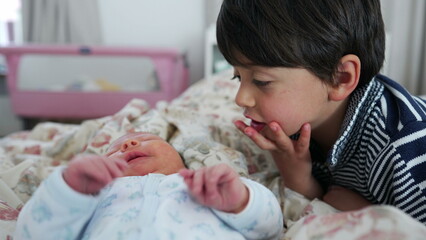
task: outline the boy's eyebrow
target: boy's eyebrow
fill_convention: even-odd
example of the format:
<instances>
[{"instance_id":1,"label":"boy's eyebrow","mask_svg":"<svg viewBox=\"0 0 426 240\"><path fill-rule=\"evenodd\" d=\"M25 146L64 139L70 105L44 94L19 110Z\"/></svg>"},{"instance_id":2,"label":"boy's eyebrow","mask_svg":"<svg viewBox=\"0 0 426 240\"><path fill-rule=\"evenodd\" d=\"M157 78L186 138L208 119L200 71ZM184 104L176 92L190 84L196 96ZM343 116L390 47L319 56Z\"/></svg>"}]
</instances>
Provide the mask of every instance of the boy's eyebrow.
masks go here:
<instances>
[{"instance_id":1,"label":"boy's eyebrow","mask_svg":"<svg viewBox=\"0 0 426 240\"><path fill-rule=\"evenodd\" d=\"M254 72L256 72L259 74L264 75L273 79L276 79L279 74L276 74L274 70L279 68L277 67L269 67L259 66L255 65L257 66L241 66L241 68L250 69ZM234 75L237 72L235 68L234 69ZM271 70L273 71L271 74Z\"/></svg>"},{"instance_id":2,"label":"boy's eyebrow","mask_svg":"<svg viewBox=\"0 0 426 240\"><path fill-rule=\"evenodd\" d=\"M275 79L278 77L274 74L269 73L271 72L263 71L258 71L260 75L265 75L267 77L274 79Z\"/></svg>"}]
</instances>

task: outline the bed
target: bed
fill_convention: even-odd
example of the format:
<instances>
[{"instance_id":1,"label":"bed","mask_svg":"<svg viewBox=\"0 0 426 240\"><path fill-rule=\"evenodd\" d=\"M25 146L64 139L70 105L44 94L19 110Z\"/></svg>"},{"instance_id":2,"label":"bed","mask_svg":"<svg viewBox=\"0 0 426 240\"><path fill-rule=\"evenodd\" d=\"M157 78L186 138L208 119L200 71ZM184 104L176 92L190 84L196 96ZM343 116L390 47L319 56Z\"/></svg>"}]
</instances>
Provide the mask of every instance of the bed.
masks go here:
<instances>
[{"instance_id":1,"label":"bed","mask_svg":"<svg viewBox=\"0 0 426 240\"><path fill-rule=\"evenodd\" d=\"M62 45L13 45L0 48L0 54L5 56L7 68L7 83L13 112L23 118L76 119L84 119L101 117L115 113L125 104L133 98L142 98L152 105L161 100L171 100L179 95L188 85L188 71L184 54L177 49L171 48L126 47L114 46L84 46Z\"/></svg>"},{"instance_id":2,"label":"bed","mask_svg":"<svg viewBox=\"0 0 426 240\"><path fill-rule=\"evenodd\" d=\"M275 168L269 153L260 149L234 127L232 121L242 116L242 111L234 102L238 82L230 80L233 72L228 71L197 82L171 101L160 101L153 105L138 97L131 100L115 113L104 117L87 120L79 124L68 124L49 122L40 123L30 130L13 133L0 139L0 239L11 239L19 212L22 207L35 191L42 180L46 178L53 169L68 162L74 155L83 152L102 154L110 142L129 131L148 131L158 135L165 139L176 148L183 158L187 167L194 169L223 162L230 164L239 173L260 182L272 190L280 202L287 225L281 239L423 239L426 235L426 227L395 208L388 206L375 206L352 212L339 212L318 199L311 201L285 187Z\"/></svg>"}]
</instances>

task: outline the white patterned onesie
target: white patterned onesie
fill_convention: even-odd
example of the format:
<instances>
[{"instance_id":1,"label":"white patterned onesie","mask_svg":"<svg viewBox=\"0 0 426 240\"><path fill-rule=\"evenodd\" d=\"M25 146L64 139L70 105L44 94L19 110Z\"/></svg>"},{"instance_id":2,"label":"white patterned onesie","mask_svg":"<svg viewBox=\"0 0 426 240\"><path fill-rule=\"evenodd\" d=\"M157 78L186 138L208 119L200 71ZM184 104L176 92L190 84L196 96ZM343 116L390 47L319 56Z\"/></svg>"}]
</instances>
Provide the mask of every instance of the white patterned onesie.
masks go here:
<instances>
[{"instance_id":1,"label":"white patterned onesie","mask_svg":"<svg viewBox=\"0 0 426 240\"><path fill-rule=\"evenodd\" d=\"M242 178L250 193L249 205L240 213L234 214L218 211L198 204L190 196L182 177L177 174L168 175L156 174L118 178L95 196L80 194L69 187L62 178L63 167L56 170L42 183L33 196L26 204L20 213L17 224L15 239L118 239L176 240L207 239L279 239L283 226L283 220L280 207L273 193L257 182Z\"/></svg>"}]
</instances>

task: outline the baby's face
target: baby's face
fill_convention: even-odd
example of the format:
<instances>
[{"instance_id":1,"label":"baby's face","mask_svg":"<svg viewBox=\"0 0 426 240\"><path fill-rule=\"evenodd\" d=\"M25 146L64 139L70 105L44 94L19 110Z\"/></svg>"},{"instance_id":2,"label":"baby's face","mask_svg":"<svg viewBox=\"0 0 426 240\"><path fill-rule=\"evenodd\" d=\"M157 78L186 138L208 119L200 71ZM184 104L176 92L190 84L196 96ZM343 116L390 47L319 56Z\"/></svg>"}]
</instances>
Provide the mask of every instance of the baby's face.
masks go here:
<instances>
[{"instance_id":1,"label":"baby's face","mask_svg":"<svg viewBox=\"0 0 426 240\"><path fill-rule=\"evenodd\" d=\"M168 175L169 174L175 173L180 169L185 167L180 156L174 148L160 137L152 134L139 132L140 133L133 133L127 134L114 141L108 149L106 156L118 158L125 160L129 164L129 168L124 173L125 176L143 176L149 173L160 173Z\"/></svg>"}]
</instances>

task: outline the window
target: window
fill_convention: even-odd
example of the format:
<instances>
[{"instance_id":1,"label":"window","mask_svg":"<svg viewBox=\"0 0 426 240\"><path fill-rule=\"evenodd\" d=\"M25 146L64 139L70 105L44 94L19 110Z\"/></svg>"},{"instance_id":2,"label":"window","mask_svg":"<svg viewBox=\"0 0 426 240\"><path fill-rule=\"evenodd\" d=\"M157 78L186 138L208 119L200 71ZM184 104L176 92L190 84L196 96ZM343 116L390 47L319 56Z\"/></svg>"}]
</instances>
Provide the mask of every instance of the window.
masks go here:
<instances>
[{"instance_id":1,"label":"window","mask_svg":"<svg viewBox=\"0 0 426 240\"><path fill-rule=\"evenodd\" d=\"M12 43L22 42L21 19L21 5L20 0L0 0L0 45Z\"/></svg>"}]
</instances>

